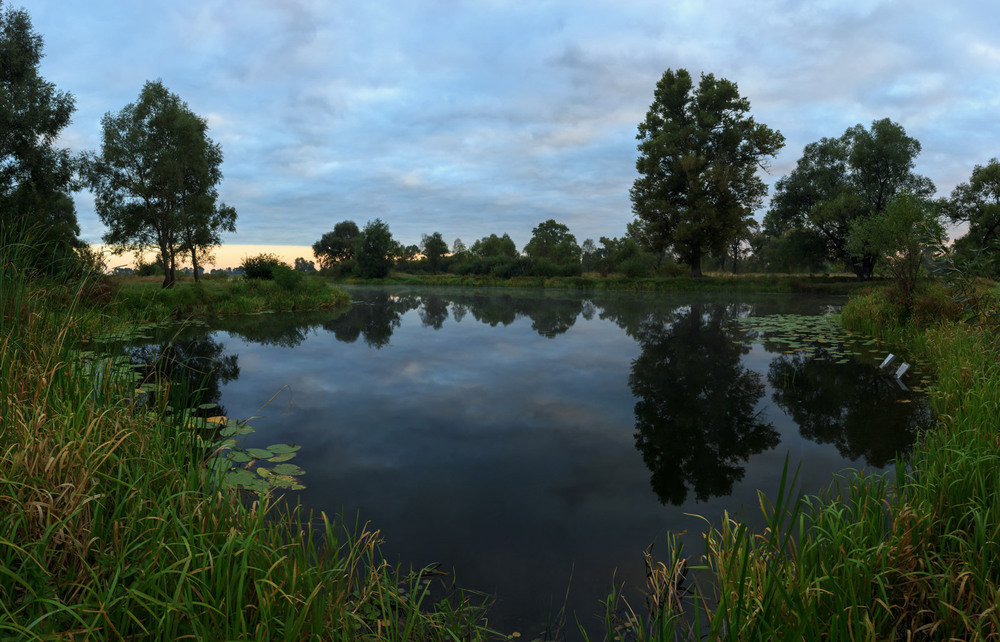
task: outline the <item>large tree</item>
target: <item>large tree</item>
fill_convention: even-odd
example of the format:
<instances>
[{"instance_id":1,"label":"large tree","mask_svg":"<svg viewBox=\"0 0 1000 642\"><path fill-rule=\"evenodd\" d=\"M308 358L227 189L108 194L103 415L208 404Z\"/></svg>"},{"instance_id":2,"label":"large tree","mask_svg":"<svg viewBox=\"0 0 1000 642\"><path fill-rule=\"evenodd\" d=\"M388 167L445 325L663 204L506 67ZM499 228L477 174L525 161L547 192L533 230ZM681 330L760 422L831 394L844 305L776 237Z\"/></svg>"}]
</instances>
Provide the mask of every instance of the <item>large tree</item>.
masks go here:
<instances>
[{"instance_id":1,"label":"large tree","mask_svg":"<svg viewBox=\"0 0 1000 642\"><path fill-rule=\"evenodd\" d=\"M721 254L746 227L754 209L761 205L767 188L757 171L766 168L766 158L775 156L784 144L784 137L777 131L757 122L749 115L750 102L740 95L736 83L704 73L696 88L688 71L668 69L657 84L653 102L637 134L639 156L636 165L639 175L631 190L633 210L642 227L649 250L661 256L671 247L683 262L690 266L692 276L701 276L701 257L709 253Z\"/></svg>"},{"instance_id":2,"label":"large tree","mask_svg":"<svg viewBox=\"0 0 1000 642\"><path fill-rule=\"evenodd\" d=\"M969 224L968 233L963 239L964 244L977 248L984 247L1000 236L1000 161L993 157L986 166L975 165L969 182L957 185L952 192L950 200L944 203L946 213L953 223L965 222Z\"/></svg>"},{"instance_id":3,"label":"large tree","mask_svg":"<svg viewBox=\"0 0 1000 642\"><path fill-rule=\"evenodd\" d=\"M96 210L109 230L103 237L115 253L132 252L141 253L149 249L158 249L165 272L163 288L173 285L178 257L190 251L197 270L198 258L220 242L220 232L234 230L236 214L234 209L217 202L217 185L221 179L222 149L208 137L206 121L193 113L177 95L168 91L160 81L150 81L145 84L136 103L129 104L118 114L107 113L102 120L103 135L100 155L87 155L84 172L96 196Z\"/></svg>"},{"instance_id":4,"label":"large tree","mask_svg":"<svg viewBox=\"0 0 1000 642\"><path fill-rule=\"evenodd\" d=\"M387 276L394 261L397 243L393 239L387 224L380 219L376 219L368 222L362 231L357 252L357 267L359 275L365 278L382 278Z\"/></svg>"},{"instance_id":5,"label":"large tree","mask_svg":"<svg viewBox=\"0 0 1000 642\"><path fill-rule=\"evenodd\" d=\"M422 235L421 250L427 260L432 272L436 273L440 270L443 258L448 252L448 247L440 232L436 232L430 235Z\"/></svg>"},{"instance_id":6,"label":"large tree","mask_svg":"<svg viewBox=\"0 0 1000 642\"><path fill-rule=\"evenodd\" d=\"M68 149L57 148L54 144L60 133L70 123L75 101L69 93L57 91L53 83L45 81L39 74L43 45L42 37L34 32L28 12L3 7L0 1L0 227L3 231L3 242L28 241L35 251L32 255L33 267L50 271L56 268L55 261L83 245L77 238L80 232L70 192L74 190L74 161Z\"/></svg>"},{"instance_id":7,"label":"large tree","mask_svg":"<svg viewBox=\"0 0 1000 642\"><path fill-rule=\"evenodd\" d=\"M764 220L765 233L775 237L784 236L790 229L806 229L816 232L825 240L827 259L845 262L862 281L870 278L880 253L873 250L858 251L857 242L852 251L848 246L851 230L861 220L884 212L889 203L899 194L910 193L920 197L929 197L934 191L934 184L928 179L913 172L914 161L921 148L917 140L906 135L904 128L888 119L873 122L868 130L859 124L847 129L841 137L836 139L824 138L808 145L792 173L778 180L770 209Z\"/></svg>"},{"instance_id":8,"label":"large tree","mask_svg":"<svg viewBox=\"0 0 1000 642\"><path fill-rule=\"evenodd\" d=\"M568 227L553 220L553 218L538 224L532 231L532 237L525 246L524 250L527 255L533 259L545 259L557 264L576 264L580 262L582 252L574 235L570 233Z\"/></svg>"},{"instance_id":9,"label":"large tree","mask_svg":"<svg viewBox=\"0 0 1000 642\"><path fill-rule=\"evenodd\" d=\"M502 237L492 234L479 240L475 241L469 251L473 256L481 258L500 256L511 258L516 258L518 254L515 244L508 234L504 233Z\"/></svg>"},{"instance_id":10,"label":"large tree","mask_svg":"<svg viewBox=\"0 0 1000 642\"><path fill-rule=\"evenodd\" d=\"M354 258L357 246L360 240L361 233L356 223L350 220L338 222L332 231L326 233L312 246L314 255L323 269L328 269L339 263L347 262Z\"/></svg>"}]
</instances>

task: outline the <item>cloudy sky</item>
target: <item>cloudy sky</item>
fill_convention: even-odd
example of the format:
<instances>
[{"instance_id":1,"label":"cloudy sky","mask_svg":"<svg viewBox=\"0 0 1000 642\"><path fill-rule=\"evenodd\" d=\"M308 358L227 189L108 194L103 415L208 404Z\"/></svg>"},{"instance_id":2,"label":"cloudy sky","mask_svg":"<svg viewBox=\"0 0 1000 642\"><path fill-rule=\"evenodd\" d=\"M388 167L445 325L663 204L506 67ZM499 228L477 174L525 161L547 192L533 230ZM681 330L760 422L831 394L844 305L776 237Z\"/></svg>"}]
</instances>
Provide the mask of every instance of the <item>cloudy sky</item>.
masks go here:
<instances>
[{"instance_id":1,"label":"cloudy sky","mask_svg":"<svg viewBox=\"0 0 1000 642\"><path fill-rule=\"evenodd\" d=\"M768 183L791 171L805 144L888 116L923 144L916 169L933 179L941 196L969 177L973 166L1000 154L1000 7L970 2L877 1L595 0L370 0L366 1L274 0L89 0L85 2L3 0L5 6L25 7L46 44L42 75L76 97L77 112L61 143L77 151L98 149L101 115L135 101L145 81L159 79L210 124L210 135L225 151L221 198L238 209L237 231L226 243L309 246L338 221L384 219L398 240L417 244L422 234L440 231L449 242L507 232L521 248L537 223L551 218L568 225L578 239L622 235L631 216L628 191L635 177L636 127L649 107L656 82L667 68L709 73L735 81L751 103L753 117L786 135L786 146L772 164ZM104 231L88 193L80 192L76 202L84 239L97 243Z\"/></svg>"}]
</instances>

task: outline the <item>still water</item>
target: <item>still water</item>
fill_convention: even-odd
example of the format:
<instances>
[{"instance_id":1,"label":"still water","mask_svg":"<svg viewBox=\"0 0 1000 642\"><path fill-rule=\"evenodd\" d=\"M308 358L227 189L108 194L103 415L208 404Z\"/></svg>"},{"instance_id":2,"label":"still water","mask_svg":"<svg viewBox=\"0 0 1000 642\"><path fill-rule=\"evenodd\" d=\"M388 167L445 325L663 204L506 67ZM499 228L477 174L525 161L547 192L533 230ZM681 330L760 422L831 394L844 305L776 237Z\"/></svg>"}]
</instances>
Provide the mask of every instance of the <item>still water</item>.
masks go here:
<instances>
[{"instance_id":1,"label":"still water","mask_svg":"<svg viewBox=\"0 0 1000 642\"><path fill-rule=\"evenodd\" d=\"M418 567L437 562L461 586L496 595L489 624L531 638L544 632L564 604L571 630L576 619L593 628L601 601L616 583L639 588L644 583L643 549L662 544L665 531L688 531L687 551L703 552L697 534L727 511L755 520L758 489L774 497L787 456L805 493L818 493L844 468L883 469L910 446L918 427L929 423L929 411L919 395L906 391L876 366L885 349L850 358L824 359L755 336L734 318L779 314L820 315L838 307L843 299L782 295L664 295L397 288L350 290L356 302L346 313L268 314L225 319L198 335L175 338L176 348L220 365L206 392L232 418L254 417L250 446L282 442L303 445L294 462L306 470L305 490L288 494L308 508L347 515L382 531L387 558ZM625 591L641 607L639 593Z\"/></svg>"}]
</instances>

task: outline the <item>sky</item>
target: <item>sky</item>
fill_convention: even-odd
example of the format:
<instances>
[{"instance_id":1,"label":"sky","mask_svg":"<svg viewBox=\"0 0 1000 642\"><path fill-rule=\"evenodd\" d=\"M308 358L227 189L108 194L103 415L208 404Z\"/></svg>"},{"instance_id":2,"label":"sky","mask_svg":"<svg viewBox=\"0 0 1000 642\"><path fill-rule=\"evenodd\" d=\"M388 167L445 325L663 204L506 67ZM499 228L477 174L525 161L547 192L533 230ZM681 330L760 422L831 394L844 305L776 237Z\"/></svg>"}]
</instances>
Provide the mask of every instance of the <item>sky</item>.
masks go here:
<instances>
[{"instance_id":1,"label":"sky","mask_svg":"<svg viewBox=\"0 0 1000 642\"><path fill-rule=\"evenodd\" d=\"M885 117L897 122L923 145L915 170L933 180L941 197L969 178L973 168L1000 154L1000 6L988 3L903 1L594 0L372 0L360 2L309 0L93 0L74 2L2 0L4 7L25 7L45 44L41 75L75 97L77 112L58 143L77 152L99 150L102 116L136 101L145 81L159 79L209 123L209 135L224 151L220 198L238 211L237 233L224 236L225 244L284 246L298 256L341 220L385 220L397 241L418 244L422 235L440 232L449 243L508 233L521 249L537 224L550 218L567 225L578 240L623 235L632 216L629 190L636 177L636 134L664 70L681 68L733 80L750 103L752 117L785 135L786 145L762 176L769 185L793 169L806 144ZM85 190L74 196L83 239L97 244L106 230L94 211L93 196Z\"/></svg>"}]
</instances>

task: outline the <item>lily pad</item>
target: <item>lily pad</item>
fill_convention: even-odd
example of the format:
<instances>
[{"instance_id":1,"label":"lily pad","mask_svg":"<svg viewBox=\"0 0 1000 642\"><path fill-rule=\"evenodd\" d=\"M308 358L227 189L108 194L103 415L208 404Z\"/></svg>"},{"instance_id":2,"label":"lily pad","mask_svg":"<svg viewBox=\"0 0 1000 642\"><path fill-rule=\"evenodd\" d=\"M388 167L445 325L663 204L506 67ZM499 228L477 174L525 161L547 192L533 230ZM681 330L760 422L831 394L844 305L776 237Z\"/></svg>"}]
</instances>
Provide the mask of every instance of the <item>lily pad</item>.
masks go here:
<instances>
[{"instance_id":1,"label":"lily pad","mask_svg":"<svg viewBox=\"0 0 1000 642\"><path fill-rule=\"evenodd\" d=\"M305 471L296 465L287 463L277 464L273 469L274 473L281 475L301 475L305 474Z\"/></svg>"},{"instance_id":2,"label":"lily pad","mask_svg":"<svg viewBox=\"0 0 1000 642\"><path fill-rule=\"evenodd\" d=\"M267 459L276 455L272 451L262 448L249 448L245 451L252 456L258 459Z\"/></svg>"}]
</instances>

